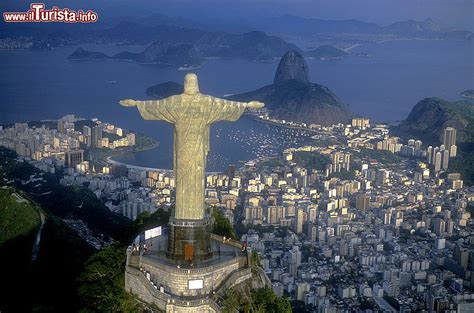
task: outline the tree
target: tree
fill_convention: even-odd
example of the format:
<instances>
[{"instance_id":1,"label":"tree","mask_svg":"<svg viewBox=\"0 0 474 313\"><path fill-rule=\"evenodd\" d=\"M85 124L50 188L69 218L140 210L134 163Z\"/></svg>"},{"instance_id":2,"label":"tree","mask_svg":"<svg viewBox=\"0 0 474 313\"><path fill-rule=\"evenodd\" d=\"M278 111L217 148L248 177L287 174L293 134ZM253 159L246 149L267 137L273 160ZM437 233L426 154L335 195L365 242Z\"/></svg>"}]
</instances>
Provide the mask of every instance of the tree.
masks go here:
<instances>
[{"instance_id":1,"label":"tree","mask_svg":"<svg viewBox=\"0 0 474 313\"><path fill-rule=\"evenodd\" d=\"M292 312L291 303L287 300L289 299L277 297L275 293L271 289L265 288L264 289L260 289L253 293L252 297L254 301L256 312L272 312L277 313Z\"/></svg>"},{"instance_id":2,"label":"tree","mask_svg":"<svg viewBox=\"0 0 474 313\"><path fill-rule=\"evenodd\" d=\"M218 208L214 207L212 211L213 220L214 220L213 226L213 230L212 232L218 235L227 237L228 238L234 239L236 238L236 234L234 229L227 218L226 218Z\"/></svg>"},{"instance_id":3,"label":"tree","mask_svg":"<svg viewBox=\"0 0 474 313\"><path fill-rule=\"evenodd\" d=\"M82 312L140 312L140 305L123 289L126 258L125 248L119 244L115 243L110 246L93 255L86 263L85 268L78 281L79 282L78 293L82 303Z\"/></svg>"},{"instance_id":4,"label":"tree","mask_svg":"<svg viewBox=\"0 0 474 313\"><path fill-rule=\"evenodd\" d=\"M252 251L251 254L250 260L251 266L260 266L260 258L257 252L256 251Z\"/></svg>"},{"instance_id":5,"label":"tree","mask_svg":"<svg viewBox=\"0 0 474 313\"><path fill-rule=\"evenodd\" d=\"M223 303L223 312L226 313L232 313L239 309L239 297L236 291L232 288L228 290L227 289Z\"/></svg>"},{"instance_id":6,"label":"tree","mask_svg":"<svg viewBox=\"0 0 474 313\"><path fill-rule=\"evenodd\" d=\"M287 298L283 298L277 297L275 293L270 289L266 288L254 290L248 290L248 292L243 295L239 294L233 288L227 291L224 299L223 308L223 312L234 312L237 310L240 312L259 312L264 313L268 312L279 313L287 313L292 312L291 304Z\"/></svg>"}]
</instances>

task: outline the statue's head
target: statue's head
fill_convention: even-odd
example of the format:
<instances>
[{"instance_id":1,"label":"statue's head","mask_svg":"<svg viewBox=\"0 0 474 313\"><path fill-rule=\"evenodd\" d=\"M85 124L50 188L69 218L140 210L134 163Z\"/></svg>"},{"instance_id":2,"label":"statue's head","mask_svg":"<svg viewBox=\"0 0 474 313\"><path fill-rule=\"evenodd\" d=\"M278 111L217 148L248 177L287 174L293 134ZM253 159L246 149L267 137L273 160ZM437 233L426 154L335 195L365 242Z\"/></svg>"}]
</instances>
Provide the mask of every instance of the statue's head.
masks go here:
<instances>
[{"instance_id":1,"label":"statue's head","mask_svg":"<svg viewBox=\"0 0 474 313\"><path fill-rule=\"evenodd\" d=\"M188 95L193 95L199 93L199 87L198 82L197 75L193 73L187 73L184 80L184 93Z\"/></svg>"}]
</instances>

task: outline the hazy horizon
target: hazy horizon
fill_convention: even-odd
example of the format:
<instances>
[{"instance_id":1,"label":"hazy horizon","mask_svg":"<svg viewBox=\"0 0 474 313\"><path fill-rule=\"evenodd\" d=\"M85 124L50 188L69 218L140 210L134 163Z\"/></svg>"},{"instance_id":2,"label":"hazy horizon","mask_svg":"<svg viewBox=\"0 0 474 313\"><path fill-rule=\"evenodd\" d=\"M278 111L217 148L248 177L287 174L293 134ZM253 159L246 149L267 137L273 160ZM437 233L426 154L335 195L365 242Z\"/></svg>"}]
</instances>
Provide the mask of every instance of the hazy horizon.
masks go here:
<instances>
[{"instance_id":1,"label":"hazy horizon","mask_svg":"<svg viewBox=\"0 0 474 313\"><path fill-rule=\"evenodd\" d=\"M404 20L424 20L430 17L443 28L452 28L474 30L474 0L453 0L449 1L439 0L360 0L356 3L352 0L272 0L242 0L237 3L229 0L204 0L199 2L188 0L161 0L157 1L147 0L128 1L124 0L110 1L97 1L87 0L73 3L63 0L51 1L43 1L48 6L56 5L76 9L95 9L104 21L111 21L129 16L137 17L143 17L158 13L171 16L177 16L210 22L214 19L219 22L227 20L231 23L239 23L243 25L256 19L280 16L287 14L310 18L333 20L355 19L385 25ZM0 4L2 11L17 9L25 10L32 1L21 0L17 1L8 0Z\"/></svg>"}]
</instances>

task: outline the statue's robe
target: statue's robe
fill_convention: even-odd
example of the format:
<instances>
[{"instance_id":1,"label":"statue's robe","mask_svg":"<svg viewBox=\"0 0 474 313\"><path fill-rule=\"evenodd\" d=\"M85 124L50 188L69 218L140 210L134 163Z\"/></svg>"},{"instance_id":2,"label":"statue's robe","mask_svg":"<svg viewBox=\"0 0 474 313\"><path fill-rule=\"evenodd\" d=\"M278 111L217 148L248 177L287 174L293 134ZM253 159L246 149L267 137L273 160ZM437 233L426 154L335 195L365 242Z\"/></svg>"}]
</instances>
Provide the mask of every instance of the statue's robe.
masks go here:
<instances>
[{"instance_id":1,"label":"statue's robe","mask_svg":"<svg viewBox=\"0 0 474 313\"><path fill-rule=\"evenodd\" d=\"M205 210L204 202L206 158L209 151L210 139L210 124L220 121L236 121L246 109L244 103L225 100L198 93L194 95L183 94L169 97L162 100L140 101L137 106L144 120L163 120L174 125L174 170L176 185L176 201L174 218L179 219L203 219Z\"/></svg>"}]
</instances>

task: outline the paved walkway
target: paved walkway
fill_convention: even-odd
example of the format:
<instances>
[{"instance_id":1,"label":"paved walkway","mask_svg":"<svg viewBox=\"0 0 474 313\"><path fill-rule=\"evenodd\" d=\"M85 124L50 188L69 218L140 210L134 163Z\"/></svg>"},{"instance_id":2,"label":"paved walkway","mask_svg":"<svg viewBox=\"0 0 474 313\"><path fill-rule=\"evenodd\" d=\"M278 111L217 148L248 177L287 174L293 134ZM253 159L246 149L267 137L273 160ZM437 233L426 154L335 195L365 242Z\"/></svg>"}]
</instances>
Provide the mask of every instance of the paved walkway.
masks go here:
<instances>
[{"instance_id":1,"label":"paved walkway","mask_svg":"<svg viewBox=\"0 0 474 313\"><path fill-rule=\"evenodd\" d=\"M37 233L35 242L33 246L32 253L32 261L34 261L37 259L40 246L41 238L42 231L45 223L45 216L43 212L39 209L38 210L41 221L41 225Z\"/></svg>"}]
</instances>

